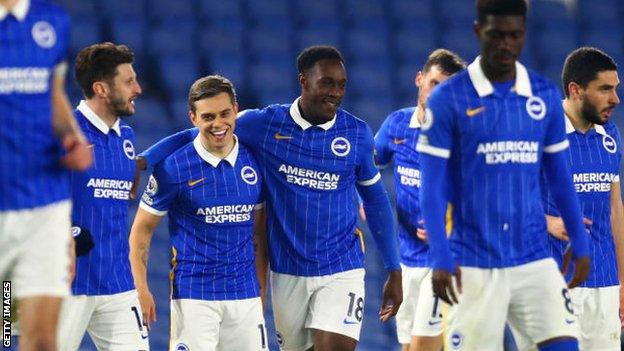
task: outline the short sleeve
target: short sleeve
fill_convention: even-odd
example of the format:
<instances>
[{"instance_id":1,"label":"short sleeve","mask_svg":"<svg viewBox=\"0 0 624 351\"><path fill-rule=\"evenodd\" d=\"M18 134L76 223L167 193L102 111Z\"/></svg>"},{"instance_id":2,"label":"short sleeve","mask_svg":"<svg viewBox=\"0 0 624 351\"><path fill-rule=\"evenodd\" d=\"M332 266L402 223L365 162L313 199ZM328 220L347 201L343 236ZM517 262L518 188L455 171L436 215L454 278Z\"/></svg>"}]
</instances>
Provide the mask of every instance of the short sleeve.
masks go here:
<instances>
[{"instance_id":1,"label":"short sleeve","mask_svg":"<svg viewBox=\"0 0 624 351\"><path fill-rule=\"evenodd\" d=\"M547 113L547 127L544 140L544 152L549 153L554 153L562 151L568 148L569 144L565 130L565 116L561 101L561 97L557 91L554 88L551 94L551 99L549 99L549 107Z\"/></svg>"},{"instance_id":2,"label":"short sleeve","mask_svg":"<svg viewBox=\"0 0 624 351\"><path fill-rule=\"evenodd\" d=\"M162 163L155 168L153 173L149 178L148 183L141 199L140 208L156 216L163 216L167 213L177 194L177 184L172 184L167 182Z\"/></svg>"},{"instance_id":3,"label":"short sleeve","mask_svg":"<svg viewBox=\"0 0 624 351\"><path fill-rule=\"evenodd\" d=\"M358 164L356 170L356 175L359 185L368 186L376 183L381 177L379 172L375 164L374 155L374 147L375 143L372 132L369 126L367 125L363 136L363 140L358 151Z\"/></svg>"},{"instance_id":4,"label":"short sleeve","mask_svg":"<svg viewBox=\"0 0 624 351\"><path fill-rule=\"evenodd\" d=\"M254 145L254 138L261 134L257 128L256 122L261 115L264 110L254 109L248 109L239 112L237 116L236 122L235 133L241 142L247 145L252 146Z\"/></svg>"},{"instance_id":5,"label":"short sleeve","mask_svg":"<svg viewBox=\"0 0 624 351\"><path fill-rule=\"evenodd\" d=\"M419 152L442 158L449 158L453 143L453 112L449 104L450 98L447 90L440 87L434 89L427 102L428 107L425 111L424 121L421 126L421 133L419 137L416 150Z\"/></svg>"}]
</instances>

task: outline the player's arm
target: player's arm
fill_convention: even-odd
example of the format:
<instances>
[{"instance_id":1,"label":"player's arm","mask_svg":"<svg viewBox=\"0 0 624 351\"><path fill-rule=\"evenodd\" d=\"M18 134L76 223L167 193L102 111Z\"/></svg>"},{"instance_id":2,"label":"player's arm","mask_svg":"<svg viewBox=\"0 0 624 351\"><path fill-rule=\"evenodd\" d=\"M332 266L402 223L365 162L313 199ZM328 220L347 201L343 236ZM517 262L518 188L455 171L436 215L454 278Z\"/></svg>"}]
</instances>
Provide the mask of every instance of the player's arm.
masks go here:
<instances>
[{"instance_id":1,"label":"player's arm","mask_svg":"<svg viewBox=\"0 0 624 351\"><path fill-rule=\"evenodd\" d=\"M134 282L138 293L143 315L143 321L147 324L148 328L152 321L156 321L156 311L154 299L149 289L147 278L147 270L151 241L154 231L161 221L163 217L149 212L139 206L131 230L129 239L130 251L129 255Z\"/></svg>"},{"instance_id":2,"label":"player's arm","mask_svg":"<svg viewBox=\"0 0 624 351\"><path fill-rule=\"evenodd\" d=\"M396 314L403 298L401 272L395 230L394 217L387 193L381 181L381 176L375 164L373 155L374 151L374 138L368 125L358 152L358 165L356 169L357 182L356 186L362 201L369 228L380 252L385 266L389 273L384 288L382 300L382 306L379 312L380 319L384 322Z\"/></svg>"},{"instance_id":3,"label":"player's arm","mask_svg":"<svg viewBox=\"0 0 624 351\"><path fill-rule=\"evenodd\" d=\"M194 140L200 131L195 127L178 132L162 139L138 155L137 160L137 168L140 170L144 170L155 165L164 159L178 149L183 146Z\"/></svg>"},{"instance_id":4,"label":"player's arm","mask_svg":"<svg viewBox=\"0 0 624 351\"><path fill-rule=\"evenodd\" d=\"M62 164L67 168L72 170L83 171L90 167L93 157L86 140L73 115L71 105L64 89L67 64L63 62L55 67L51 93L53 120L53 130L55 134L59 139L66 153L61 160Z\"/></svg>"},{"instance_id":5,"label":"player's arm","mask_svg":"<svg viewBox=\"0 0 624 351\"><path fill-rule=\"evenodd\" d=\"M543 168L549 187L549 191L562 218L570 240L572 257L575 261L574 273L568 287L572 288L583 282L589 273L590 261L589 257L588 238L585 231L582 214L575 189L565 150L570 146L565 133L564 116L563 109L559 99L553 99L549 105L552 115L549 116L543 152ZM564 272L566 268L564 264Z\"/></svg>"},{"instance_id":6,"label":"player's arm","mask_svg":"<svg viewBox=\"0 0 624 351\"><path fill-rule=\"evenodd\" d=\"M254 210L254 230L253 237L254 243L255 263L256 271L261 291L261 298L263 306L265 305L266 297L268 271L269 265L266 232L266 212L264 207Z\"/></svg>"}]
</instances>

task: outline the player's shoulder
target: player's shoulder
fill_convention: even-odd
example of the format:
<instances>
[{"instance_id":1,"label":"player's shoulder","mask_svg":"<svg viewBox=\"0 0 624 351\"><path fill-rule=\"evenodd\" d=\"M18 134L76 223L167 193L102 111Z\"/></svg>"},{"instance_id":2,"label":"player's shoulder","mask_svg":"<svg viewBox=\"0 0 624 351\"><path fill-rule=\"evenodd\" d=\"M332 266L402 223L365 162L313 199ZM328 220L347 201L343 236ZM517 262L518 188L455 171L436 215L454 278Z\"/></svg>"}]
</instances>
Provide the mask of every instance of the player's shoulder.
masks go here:
<instances>
[{"instance_id":1,"label":"player's shoulder","mask_svg":"<svg viewBox=\"0 0 624 351\"><path fill-rule=\"evenodd\" d=\"M405 122L410 120L416 109L414 105L410 107L406 107L393 111L388 115L386 119L391 122L396 123Z\"/></svg>"},{"instance_id":2,"label":"player's shoulder","mask_svg":"<svg viewBox=\"0 0 624 351\"><path fill-rule=\"evenodd\" d=\"M616 124L612 121L608 121L607 123L602 126L605 130L607 134L617 139L621 138L619 129Z\"/></svg>"},{"instance_id":3,"label":"player's shoulder","mask_svg":"<svg viewBox=\"0 0 624 351\"><path fill-rule=\"evenodd\" d=\"M358 130L362 128L370 128L367 122L351 113L345 109L339 108L336 114L336 125L337 125L351 129L356 129Z\"/></svg>"},{"instance_id":4,"label":"player's shoulder","mask_svg":"<svg viewBox=\"0 0 624 351\"><path fill-rule=\"evenodd\" d=\"M539 96L549 94L555 94L559 97L559 91L556 84L548 78L533 70L526 67L533 95ZM558 100L557 103L561 103Z\"/></svg>"},{"instance_id":5,"label":"player's shoulder","mask_svg":"<svg viewBox=\"0 0 624 351\"><path fill-rule=\"evenodd\" d=\"M129 137L134 138L135 134L135 133L132 127L124 121L120 119L119 123L119 127L121 132L121 136L124 137Z\"/></svg>"},{"instance_id":6,"label":"player's shoulder","mask_svg":"<svg viewBox=\"0 0 624 351\"><path fill-rule=\"evenodd\" d=\"M290 104L272 104L262 108L246 109L239 112L236 119L247 122L255 119L269 117L278 113L283 113L288 111Z\"/></svg>"},{"instance_id":7,"label":"player's shoulder","mask_svg":"<svg viewBox=\"0 0 624 351\"><path fill-rule=\"evenodd\" d=\"M465 69L458 72L439 84L433 88L429 97L428 101L439 99L442 99L447 102L449 94L453 91L459 91L457 90L465 91L467 87L467 89L473 89L474 91L474 86L470 78L468 71Z\"/></svg>"},{"instance_id":8,"label":"player's shoulder","mask_svg":"<svg viewBox=\"0 0 624 351\"><path fill-rule=\"evenodd\" d=\"M166 157L160 162L154 166L154 173L159 177L159 181L173 184L185 181L181 176L191 174L192 168L194 164L193 160L198 159L193 156L197 153L194 148L194 143L191 141L181 147Z\"/></svg>"}]
</instances>

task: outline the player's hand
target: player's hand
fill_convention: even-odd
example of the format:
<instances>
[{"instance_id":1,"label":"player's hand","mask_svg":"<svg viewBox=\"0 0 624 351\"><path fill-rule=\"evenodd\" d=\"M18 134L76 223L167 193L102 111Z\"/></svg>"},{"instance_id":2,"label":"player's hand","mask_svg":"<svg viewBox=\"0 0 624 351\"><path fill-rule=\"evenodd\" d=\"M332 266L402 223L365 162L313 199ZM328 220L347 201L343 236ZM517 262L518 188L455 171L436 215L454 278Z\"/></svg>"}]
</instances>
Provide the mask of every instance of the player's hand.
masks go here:
<instances>
[{"instance_id":1,"label":"player's hand","mask_svg":"<svg viewBox=\"0 0 624 351\"><path fill-rule=\"evenodd\" d=\"M147 289L137 289L139 301L142 311L143 322L147 327L149 332L151 328L151 323L156 321L156 310L155 303L152 293Z\"/></svg>"},{"instance_id":2,"label":"player's hand","mask_svg":"<svg viewBox=\"0 0 624 351\"><path fill-rule=\"evenodd\" d=\"M79 171L83 171L87 169L91 166L93 159L92 151L87 144L86 141L73 134L66 134L62 140L62 145L66 152L65 156L62 157L61 162L63 166L71 170Z\"/></svg>"},{"instance_id":3,"label":"player's hand","mask_svg":"<svg viewBox=\"0 0 624 351\"><path fill-rule=\"evenodd\" d=\"M384 286L383 292L382 305L378 315L381 322L386 322L397 313L400 306L403 300L402 279L401 270L390 271Z\"/></svg>"},{"instance_id":4,"label":"player's hand","mask_svg":"<svg viewBox=\"0 0 624 351\"><path fill-rule=\"evenodd\" d=\"M557 217L548 215L546 215L547 229L548 233L554 237L565 241L569 241L569 237L567 232L563 221L561 217ZM593 222L587 218L583 218L583 222L587 227L591 226ZM587 229L588 233L589 231L588 227Z\"/></svg>"},{"instance_id":5,"label":"player's hand","mask_svg":"<svg viewBox=\"0 0 624 351\"><path fill-rule=\"evenodd\" d=\"M68 246L69 263L68 272L69 270L69 283L72 284L75 277L76 269L76 245L74 240L73 235L70 234L70 238Z\"/></svg>"},{"instance_id":6,"label":"player's hand","mask_svg":"<svg viewBox=\"0 0 624 351\"><path fill-rule=\"evenodd\" d=\"M591 264L589 256L581 256L576 259L574 263L574 268L573 275L571 279L568 283L568 288L571 289L579 285L586 280L589 274L590 268L590 264ZM564 268L567 270L567 267Z\"/></svg>"},{"instance_id":7,"label":"player's hand","mask_svg":"<svg viewBox=\"0 0 624 351\"><path fill-rule=\"evenodd\" d=\"M427 242L428 238L427 237L427 233L425 229L424 228L424 222L425 221L421 220L417 222L419 226L417 227L416 234L419 239L425 242Z\"/></svg>"},{"instance_id":8,"label":"player's hand","mask_svg":"<svg viewBox=\"0 0 624 351\"><path fill-rule=\"evenodd\" d=\"M130 190L130 198L133 199L133 200L137 198L137 193L140 182L142 170L146 170L147 164L146 159L141 156L137 156L135 160L135 169L133 182L132 186Z\"/></svg>"},{"instance_id":9,"label":"player's hand","mask_svg":"<svg viewBox=\"0 0 624 351\"><path fill-rule=\"evenodd\" d=\"M452 305L459 302L457 296L462 293L461 270L457 266L454 274L447 271L434 269L432 273L432 285L434 294L450 305ZM455 276L455 288L453 285L453 276Z\"/></svg>"}]
</instances>

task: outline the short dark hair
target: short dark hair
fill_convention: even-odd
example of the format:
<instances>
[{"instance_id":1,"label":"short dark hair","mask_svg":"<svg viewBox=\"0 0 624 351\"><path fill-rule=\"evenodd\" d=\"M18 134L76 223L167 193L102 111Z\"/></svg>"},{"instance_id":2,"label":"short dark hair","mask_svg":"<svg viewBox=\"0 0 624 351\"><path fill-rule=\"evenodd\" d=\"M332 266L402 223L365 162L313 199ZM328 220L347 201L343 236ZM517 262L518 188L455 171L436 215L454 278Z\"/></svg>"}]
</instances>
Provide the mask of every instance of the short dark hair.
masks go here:
<instances>
[{"instance_id":1,"label":"short dark hair","mask_svg":"<svg viewBox=\"0 0 624 351\"><path fill-rule=\"evenodd\" d=\"M604 71L617 71L617 65L613 59L603 51L593 47L581 47L571 52L567 57L565 61L562 73L562 82L565 96L569 98L569 91L568 87L569 83L574 82L584 88L592 81L597 78L598 73Z\"/></svg>"},{"instance_id":2,"label":"short dark hair","mask_svg":"<svg viewBox=\"0 0 624 351\"><path fill-rule=\"evenodd\" d=\"M226 93L229 95L232 105L236 104L236 94L234 86L231 81L224 77L219 75L209 75L196 80L192 85L189 91L188 98L188 104L189 108L192 112L196 112L195 102L206 98L210 98L220 94L221 93Z\"/></svg>"},{"instance_id":3,"label":"short dark hair","mask_svg":"<svg viewBox=\"0 0 624 351\"><path fill-rule=\"evenodd\" d=\"M458 55L452 51L440 48L433 51L428 57L422 69L423 73L427 73L433 66L438 66L444 74L448 75L452 75L456 73L461 70L465 69L467 65L465 61Z\"/></svg>"},{"instance_id":4,"label":"short dark hair","mask_svg":"<svg viewBox=\"0 0 624 351\"><path fill-rule=\"evenodd\" d=\"M75 72L76 78L86 98L92 98L95 93L92 87L94 82L103 81L112 84L113 80L117 73L117 67L122 64L128 63L132 64L134 61L134 54L126 45L116 45L110 42L105 42L91 45L80 51L76 58L75 65Z\"/></svg>"},{"instance_id":5,"label":"short dark hair","mask_svg":"<svg viewBox=\"0 0 624 351\"><path fill-rule=\"evenodd\" d=\"M298 73L303 73L314 66L318 61L326 59L338 60L344 64L344 60L341 54L335 47L323 45L324 46L313 46L305 48L297 57L297 65Z\"/></svg>"},{"instance_id":6,"label":"short dark hair","mask_svg":"<svg viewBox=\"0 0 624 351\"><path fill-rule=\"evenodd\" d=\"M521 16L526 19L527 9L527 4L525 0L476 0L477 16L478 23L484 23L488 15L501 16Z\"/></svg>"}]
</instances>

